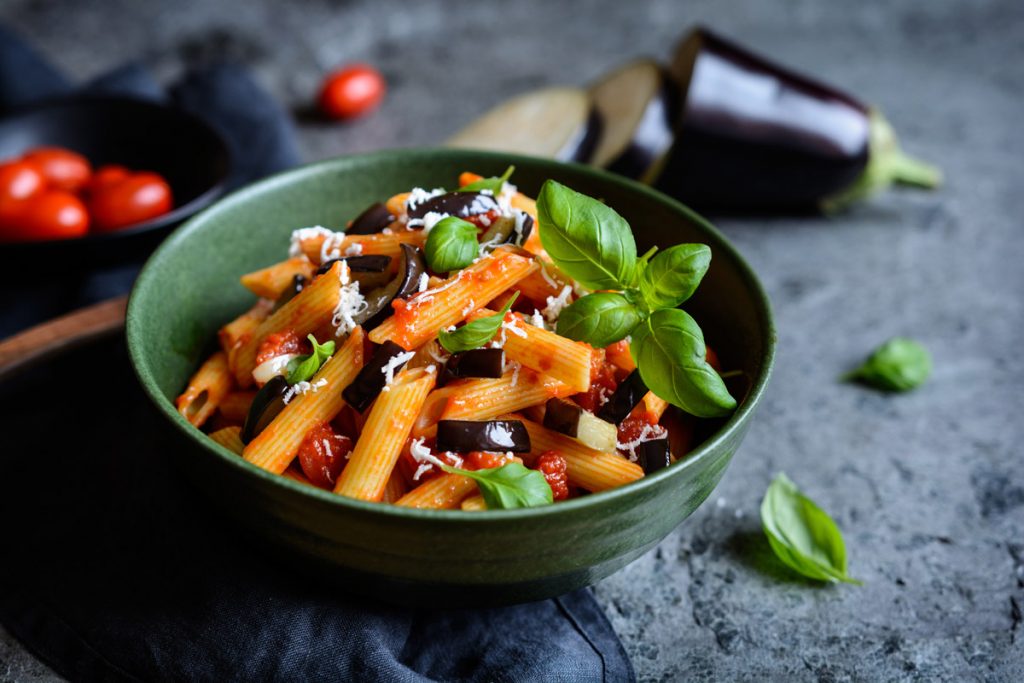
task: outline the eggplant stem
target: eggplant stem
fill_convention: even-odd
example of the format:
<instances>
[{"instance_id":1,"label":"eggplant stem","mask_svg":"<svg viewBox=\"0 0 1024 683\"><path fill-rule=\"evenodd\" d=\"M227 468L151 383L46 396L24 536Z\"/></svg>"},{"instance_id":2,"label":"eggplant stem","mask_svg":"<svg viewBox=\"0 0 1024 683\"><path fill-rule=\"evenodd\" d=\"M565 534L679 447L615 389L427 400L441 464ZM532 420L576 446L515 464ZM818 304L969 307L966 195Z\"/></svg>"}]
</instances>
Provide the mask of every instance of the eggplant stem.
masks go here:
<instances>
[{"instance_id":1,"label":"eggplant stem","mask_svg":"<svg viewBox=\"0 0 1024 683\"><path fill-rule=\"evenodd\" d=\"M890 158L891 178L894 183L928 189L933 189L942 183L942 171L937 167L907 155L900 150L896 150Z\"/></svg>"}]
</instances>

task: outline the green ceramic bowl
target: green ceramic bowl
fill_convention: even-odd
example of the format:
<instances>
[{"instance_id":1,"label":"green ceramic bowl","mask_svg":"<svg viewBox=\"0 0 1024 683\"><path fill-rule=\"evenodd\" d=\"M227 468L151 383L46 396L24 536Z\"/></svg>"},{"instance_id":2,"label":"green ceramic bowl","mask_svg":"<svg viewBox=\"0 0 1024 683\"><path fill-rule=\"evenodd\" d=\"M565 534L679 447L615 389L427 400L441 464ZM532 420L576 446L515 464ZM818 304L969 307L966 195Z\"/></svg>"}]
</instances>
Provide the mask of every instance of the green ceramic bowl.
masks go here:
<instances>
[{"instance_id":1,"label":"green ceramic bowl","mask_svg":"<svg viewBox=\"0 0 1024 683\"><path fill-rule=\"evenodd\" d=\"M745 434L772 367L775 339L768 299L752 271L719 231L682 205L642 185L586 167L532 158L461 150L427 149L384 152L329 160L279 174L226 197L179 228L151 257L134 287L127 314L127 340L138 379L179 438L178 462L201 489L254 539L270 546L273 556L316 571L337 585L405 604L479 605L522 602L550 597L596 582L647 552L695 510L714 489ZM498 176L510 162L516 166L514 181L526 194L535 195L545 179L552 178L586 194L604 199L632 224L641 254L650 246L702 241L713 249L712 265L696 296L685 305L702 326L726 368L742 370L747 380L736 391L741 403L732 418L712 426L704 442L684 460L628 486L543 508L479 512L414 510L352 500L299 484L259 469L209 440L178 415L171 402L212 346L218 328L250 306L254 297L239 284L239 275L283 259L292 229L319 224L337 229L369 204L411 187L453 186L461 170Z\"/></svg>"}]
</instances>

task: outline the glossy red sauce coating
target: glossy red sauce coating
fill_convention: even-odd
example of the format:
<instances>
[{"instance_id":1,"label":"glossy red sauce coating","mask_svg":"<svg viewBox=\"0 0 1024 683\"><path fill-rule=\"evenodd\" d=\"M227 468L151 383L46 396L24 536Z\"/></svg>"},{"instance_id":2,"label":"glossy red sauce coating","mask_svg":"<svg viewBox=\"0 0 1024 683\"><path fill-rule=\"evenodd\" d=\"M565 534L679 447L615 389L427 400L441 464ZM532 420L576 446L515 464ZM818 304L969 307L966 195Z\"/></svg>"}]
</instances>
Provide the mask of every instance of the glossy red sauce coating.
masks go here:
<instances>
[{"instance_id":1,"label":"glossy red sauce coating","mask_svg":"<svg viewBox=\"0 0 1024 683\"><path fill-rule=\"evenodd\" d=\"M268 360L281 355L295 353L308 353L308 342L302 339L292 330L287 330L282 332L272 333L266 336L259 346L256 359L256 366Z\"/></svg>"},{"instance_id":2,"label":"glossy red sauce coating","mask_svg":"<svg viewBox=\"0 0 1024 683\"><path fill-rule=\"evenodd\" d=\"M474 451L465 455L465 461L463 467L469 470L490 469L500 467L509 461L507 457L503 454L481 451Z\"/></svg>"},{"instance_id":3,"label":"glossy red sauce coating","mask_svg":"<svg viewBox=\"0 0 1024 683\"><path fill-rule=\"evenodd\" d=\"M658 425L658 417L652 413L645 411L642 404L623 420L618 427L618 442L621 444L633 441L639 437L643 433L645 425Z\"/></svg>"},{"instance_id":4,"label":"glossy red sauce coating","mask_svg":"<svg viewBox=\"0 0 1024 683\"><path fill-rule=\"evenodd\" d=\"M417 486L444 473L438 467L431 463L420 463L412 456L409 450L404 449L398 461L399 471L410 488ZM446 464L455 467L461 466L459 456L448 453L435 451L435 438L426 438L423 443L433 455ZM420 472L419 478L415 478L416 472Z\"/></svg>"},{"instance_id":5,"label":"glossy red sauce coating","mask_svg":"<svg viewBox=\"0 0 1024 683\"><path fill-rule=\"evenodd\" d=\"M463 219L477 226L481 234L488 229L490 225L501 216L501 211L498 209L493 209L488 212L467 217Z\"/></svg>"},{"instance_id":6,"label":"glossy red sauce coating","mask_svg":"<svg viewBox=\"0 0 1024 683\"><path fill-rule=\"evenodd\" d=\"M605 359L605 353L603 349L594 349L591 356L591 383L588 391L576 394L571 398L581 407L592 412L598 411L617 388L618 382L614 369Z\"/></svg>"},{"instance_id":7,"label":"glossy red sauce coating","mask_svg":"<svg viewBox=\"0 0 1024 683\"><path fill-rule=\"evenodd\" d=\"M554 501L563 500L569 497L569 492L566 459L556 451L552 450L546 452L539 456L535 463L534 468L543 474L552 490Z\"/></svg>"},{"instance_id":8,"label":"glossy red sauce coating","mask_svg":"<svg viewBox=\"0 0 1024 683\"><path fill-rule=\"evenodd\" d=\"M332 488L347 461L346 456L352 451L353 441L348 437L337 433L329 423L322 423L309 430L299 448L297 457L304 474L313 484L322 488Z\"/></svg>"}]
</instances>

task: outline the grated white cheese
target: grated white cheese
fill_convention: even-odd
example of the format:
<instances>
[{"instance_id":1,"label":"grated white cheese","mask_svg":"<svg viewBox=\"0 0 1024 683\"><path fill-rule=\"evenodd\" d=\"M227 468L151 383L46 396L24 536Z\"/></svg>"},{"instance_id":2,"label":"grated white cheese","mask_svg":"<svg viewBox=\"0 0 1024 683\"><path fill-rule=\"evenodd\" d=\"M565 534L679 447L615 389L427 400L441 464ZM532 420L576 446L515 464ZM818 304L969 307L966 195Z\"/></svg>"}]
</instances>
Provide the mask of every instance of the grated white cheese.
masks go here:
<instances>
[{"instance_id":1,"label":"grated white cheese","mask_svg":"<svg viewBox=\"0 0 1024 683\"><path fill-rule=\"evenodd\" d=\"M490 240L480 243L478 247L478 255L476 259L472 262L475 263L489 254L492 249L500 244L503 237L499 234Z\"/></svg>"},{"instance_id":2,"label":"grated white cheese","mask_svg":"<svg viewBox=\"0 0 1024 683\"><path fill-rule=\"evenodd\" d=\"M429 471L432 465L441 468L447 464L431 453L430 449L424 445L424 438L413 439L410 443L409 450L411 457L420 465L413 477L413 479L418 481L422 475ZM456 462L455 467L461 467L463 461L461 457L451 453L446 454Z\"/></svg>"},{"instance_id":3,"label":"grated white cheese","mask_svg":"<svg viewBox=\"0 0 1024 683\"><path fill-rule=\"evenodd\" d=\"M444 351L438 351L440 345L432 344L427 348L427 352L430 357L439 364L446 364L448 357Z\"/></svg>"},{"instance_id":4,"label":"grated white cheese","mask_svg":"<svg viewBox=\"0 0 1024 683\"><path fill-rule=\"evenodd\" d=\"M420 204L438 196L445 194L446 190L443 188L435 188L429 191L419 187L415 187L410 192L404 203L407 211L413 209Z\"/></svg>"},{"instance_id":5,"label":"grated white cheese","mask_svg":"<svg viewBox=\"0 0 1024 683\"><path fill-rule=\"evenodd\" d=\"M546 283L554 289L558 289L558 282L552 278L548 271L549 264L545 261L537 258L537 262L541 265L540 272Z\"/></svg>"},{"instance_id":6,"label":"grated white cheese","mask_svg":"<svg viewBox=\"0 0 1024 683\"><path fill-rule=\"evenodd\" d=\"M291 386L282 397L283 403L287 405L295 396L310 393L315 393L321 388L328 384L327 378L322 378L314 382L301 381Z\"/></svg>"},{"instance_id":7,"label":"grated white cheese","mask_svg":"<svg viewBox=\"0 0 1024 683\"><path fill-rule=\"evenodd\" d=\"M449 217L448 213L429 212L421 219L423 227L423 233L428 236L430 232L442 219Z\"/></svg>"},{"instance_id":8,"label":"grated white cheese","mask_svg":"<svg viewBox=\"0 0 1024 683\"><path fill-rule=\"evenodd\" d=\"M557 297L546 297L546 306L542 312L546 320L550 323L555 323L561 312L569 303L569 298L573 291L571 286L565 285Z\"/></svg>"},{"instance_id":9,"label":"grated white cheese","mask_svg":"<svg viewBox=\"0 0 1024 683\"><path fill-rule=\"evenodd\" d=\"M358 242L354 242L344 251L344 256L357 256L363 254L363 245Z\"/></svg>"},{"instance_id":10,"label":"grated white cheese","mask_svg":"<svg viewBox=\"0 0 1024 683\"><path fill-rule=\"evenodd\" d=\"M303 255L304 251L302 247L302 242L322 237L323 241L321 247L321 255L323 258L324 247L338 240L338 235L342 240L344 237L344 233L337 233L321 226L315 226L295 230L291 233L289 251L289 256L294 258ZM328 259L322 258L323 261Z\"/></svg>"},{"instance_id":11,"label":"grated white cheese","mask_svg":"<svg viewBox=\"0 0 1024 683\"><path fill-rule=\"evenodd\" d=\"M396 355L389 359L388 363L380 370L385 376L385 385L381 391L390 391L390 385L393 383L396 370L404 366L416 353L412 351L408 351Z\"/></svg>"},{"instance_id":12,"label":"grated white cheese","mask_svg":"<svg viewBox=\"0 0 1024 683\"><path fill-rule=\"evenodd\" d=\"M514 231L516 238L513 242L521 247L524 240L523 230L527 216L526 212L516 209L513 214L515 219Z\"/></svg>"},{"instance_id":13,"label":"grated white cheese","mask_svg":"<svg viewBox=\"0 0 1024 683\"><path fill-rule=\"evenodd\" d=\"M429 285L429 276L426 272L422 272L419 278L418 285L418 292L420 293L424 292L428 289Z\"/></svg>"},{"instance_id":14,"label":"grated white cheese","mask_svg":"<svg viewBox=\"0 0 1024 683\"><path fill-rule=\"evenodd\" d=\"M492 221L486 214L482 214L477 217L482 227L489 227Z\"/></svg>"},{"instance_id":15,"label":"grated white cheese","mask_svg":"<svg viewBox=\"0 0 1024 683\"><path fill-rule=\"evenodd\" d=\"M462 308L461 315L463 319L468 316L470 312L474 311L476 307L475 300L470 299L466 307Z\"/></svg>"},{"instance_id":16,"label":"grated white cheese","mask_svg":"<svg viewBox=\"0 0 1024 683\"><path fill-rule=\"evenodd\" d=\"M544 318L542 314L539 310L535 309L530 318L529 321L530 324L541 329L546 329L546 326Z\"/></svg>"},{"instance_id":17,"label":"grated white cheese","mask_svg":"<svg viewBox=\"0 0 1024 683\"><path fill-rule=\"evenodd\" d=\"M511 202L518 191L518 187L506 181L503 184L500 192L496 199L499 204L502 208L507 210L511 208Z\"/></svg>"},{"instance_id":18,"label":"grated white cheese","mask_svg":"<svg viewBox=\"0 0 1024 683\"><path fill-rule=\"evenodd\" d=\"M521 365L518 361L512 361L511 364L513 368L512 380L511 381L511 386L515 387L518 382Z\"/></svg>"},{"instance_id":19,"label":"grated white cheese","mask_svg":"<svg viewBox=\"0 0 1024 683\"><path fill-rule=\"evenodd\" d=\"M635 462L639 459L635 449L643 443L665 437L666 430L659 425L645 424L640 434L636 439L623 443L618 441L616 446L618 450L628 453L628 459Z\"/></svg>"},{"instance_id":20,"label":"grated white cheese","mask_svg":"<svg viewBox=\"0 0 1024 683\"><path fill-rule=\"evenodd\" d=\"M522 338L527 338L527 334L525 330L521 329L518 325L519 319L513 315L511 320L504 320L502 323L502 329L503 331L507 330Z\"/></svg>"},{"instance_id":21,"label":"grated white cheese","mask_svg":"<svg viewBox=\"0 0 1024 683\"><path fill-rule=\"evenodd\" d=\"M332 324L335 328L335 335L339 336L351 332L358 324L354 318L368 309L368 304L362 294L360 294L358 281L351 281L349 266L343 260L339 274L340 288L338 302L333 312Z\"/></svg>"}]
</instances>

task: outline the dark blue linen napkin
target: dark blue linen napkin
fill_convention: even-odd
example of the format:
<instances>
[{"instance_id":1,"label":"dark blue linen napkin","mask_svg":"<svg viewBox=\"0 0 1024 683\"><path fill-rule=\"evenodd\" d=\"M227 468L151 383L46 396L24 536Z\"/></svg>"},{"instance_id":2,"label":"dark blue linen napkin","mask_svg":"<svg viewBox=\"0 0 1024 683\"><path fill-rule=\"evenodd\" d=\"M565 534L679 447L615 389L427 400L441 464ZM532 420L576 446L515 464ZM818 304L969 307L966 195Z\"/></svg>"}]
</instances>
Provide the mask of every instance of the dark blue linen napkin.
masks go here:
<instances>
[{"instance_id":1,"label":"dark blue linen napkin","mask_svg":"<svg viewBox=\"0 0 1024 683\"><path fill-rule=\"evenodd\" d=\"M633 681L635 676L621 644L589 590L522 606L474 610L428 610L387 606L342 593L297 574L251 546L179 477L172 466L175 446L162 439L162 425L131 373L121 338L84 347L0 386L0 512L5 520L5 559L0 564L0 620L12 634L59 673L74 680L247 681L279 680L398 681ZM166 94L139 67L128 67L100 80L94 87L132 84L131 92L150 97L169 97L233 131L250 131L232 142L241 145L249 180L292 163L296 155L292 129L285 113L238 67L217 67L190 76ZM61 75L0 28L0 111L17 93L52 94ZM97 275L96 292L107 294L126 290L135 276L133 265ZM39 300L29 314L39 320L58 314L61 305ZM51 82L8 87L8 81L30 73ZM234 107L236 88L247 88L245 112ZM255 94L267 104L253 108Z\"/></svg>"}]
</instances>

